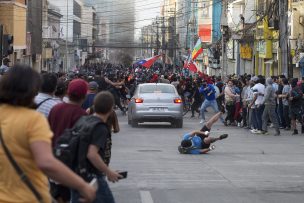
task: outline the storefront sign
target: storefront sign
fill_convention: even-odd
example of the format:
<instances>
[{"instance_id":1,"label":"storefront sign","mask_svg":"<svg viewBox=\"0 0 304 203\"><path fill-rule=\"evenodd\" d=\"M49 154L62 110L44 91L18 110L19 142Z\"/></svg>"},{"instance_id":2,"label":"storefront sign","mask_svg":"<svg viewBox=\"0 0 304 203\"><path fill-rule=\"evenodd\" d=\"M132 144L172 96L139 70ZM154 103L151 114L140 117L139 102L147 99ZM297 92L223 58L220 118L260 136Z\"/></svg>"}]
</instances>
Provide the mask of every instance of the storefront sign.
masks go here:
<instances>
[{"instance_id":1,"label":"storefront sign","mask_svg":"<svg viewBox=\"0 0 304 203\"><path fill-rule=\"evenodd\" d=\"M252 60L252 49L249 44L244 44L242 45L241 43L240 48L240 56L242 59L251 60Z\"/></svg>"}]
</instances>

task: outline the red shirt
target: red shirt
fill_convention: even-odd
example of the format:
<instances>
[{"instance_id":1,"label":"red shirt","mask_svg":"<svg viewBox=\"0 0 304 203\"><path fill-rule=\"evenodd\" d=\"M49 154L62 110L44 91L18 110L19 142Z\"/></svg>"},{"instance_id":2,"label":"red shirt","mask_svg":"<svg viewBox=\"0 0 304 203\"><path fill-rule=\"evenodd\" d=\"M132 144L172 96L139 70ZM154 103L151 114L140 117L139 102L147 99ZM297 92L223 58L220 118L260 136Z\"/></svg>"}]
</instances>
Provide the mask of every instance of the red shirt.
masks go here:
<instances>
[{"instance_id":1,"label":"red shirt","mask_svg":"<svg viewBox=\"0 0 304 203\"><path fill-rule=\"evenodd\" d=\"M51 110L48 118L50 125L52 132L53 130L54 136L52 140L52 144L54 147L57 141L60 136L64 131L66 129L72 128L77 121L80 117L87 114L80 106L73 104L64 103L60 103L60 104L55 105Z\"/></svg>"}]
</instances>

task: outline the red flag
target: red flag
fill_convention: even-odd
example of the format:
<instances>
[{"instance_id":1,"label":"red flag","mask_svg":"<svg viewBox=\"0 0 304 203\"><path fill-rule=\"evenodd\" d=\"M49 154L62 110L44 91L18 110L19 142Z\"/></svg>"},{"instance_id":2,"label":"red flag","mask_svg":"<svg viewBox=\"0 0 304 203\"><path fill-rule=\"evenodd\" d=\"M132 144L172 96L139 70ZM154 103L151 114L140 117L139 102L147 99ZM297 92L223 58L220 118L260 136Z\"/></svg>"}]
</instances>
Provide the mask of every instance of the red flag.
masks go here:
<instances>
[{"instance_id":1,"label":"red flag","mask_svg":"<svg viewBox=\"0 0 304 203\"><path fill-rule=\"evenodd\" d=\"M193 61L191 61L188 65L188 69L193 72L197 72L198 70L196 63Z\"/></svg>"}]
</instances>

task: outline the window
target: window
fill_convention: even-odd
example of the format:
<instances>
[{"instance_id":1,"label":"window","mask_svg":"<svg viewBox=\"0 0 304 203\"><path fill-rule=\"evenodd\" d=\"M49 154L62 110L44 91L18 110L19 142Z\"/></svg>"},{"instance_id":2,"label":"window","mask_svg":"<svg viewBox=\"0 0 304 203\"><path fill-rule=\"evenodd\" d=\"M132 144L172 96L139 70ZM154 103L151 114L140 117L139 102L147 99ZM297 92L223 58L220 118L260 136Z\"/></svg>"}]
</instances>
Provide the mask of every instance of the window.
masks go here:
<instances>
[{"instance_id":1,"label":"window","mask_svg":"<svg viewBox=\"0 0 304 203\"><path fill-rule=\"evenodd\" d=\"M165 85L145 85L140 88L140 93L175 93L175 89L171 86Z\"/></svg>"}]
</instances>

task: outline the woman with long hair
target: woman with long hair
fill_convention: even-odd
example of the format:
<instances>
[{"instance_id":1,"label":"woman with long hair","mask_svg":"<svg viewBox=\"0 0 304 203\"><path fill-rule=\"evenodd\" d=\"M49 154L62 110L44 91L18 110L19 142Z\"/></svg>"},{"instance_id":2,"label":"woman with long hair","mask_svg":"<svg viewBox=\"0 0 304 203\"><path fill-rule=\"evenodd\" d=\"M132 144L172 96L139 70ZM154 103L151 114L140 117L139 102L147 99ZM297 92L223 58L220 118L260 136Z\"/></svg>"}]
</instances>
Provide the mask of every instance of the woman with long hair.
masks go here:
<instances>
[{"instance_id":1,"label":"woman with long hair","mask_svg":"<svg viewBox=\"0 0 304 203\"><path fill-rule=\"evenodd\" d=\"M52 152L51 141L53 134L45 117L40 113L35 111L34 97L37 95L41 83L39 74L29 67L19 65L12 68L0 79L0 131L3 141L0 145L0 202L15 202L34 203L36 202L51 203L51 197L49 193L48 181L47 177L66 186L79 191L82 197L82 202L92 202L95 198L95 189L93 188L54 157ZM19 176L4 150L4 144L23 172L27 176L33 187L31 190L22 180L22 177Z\"/></svg>"}]
</instances>

